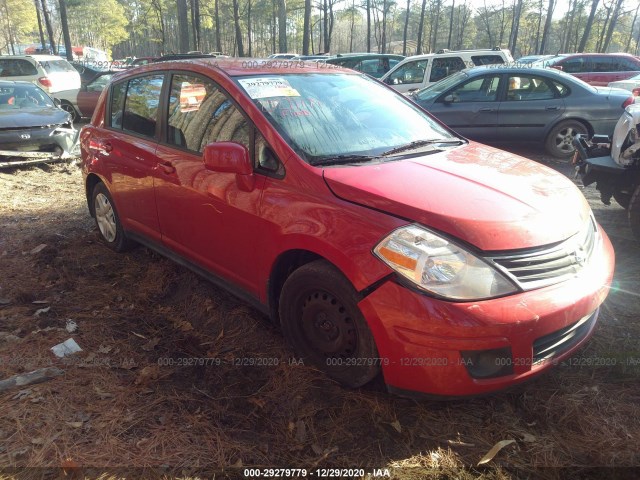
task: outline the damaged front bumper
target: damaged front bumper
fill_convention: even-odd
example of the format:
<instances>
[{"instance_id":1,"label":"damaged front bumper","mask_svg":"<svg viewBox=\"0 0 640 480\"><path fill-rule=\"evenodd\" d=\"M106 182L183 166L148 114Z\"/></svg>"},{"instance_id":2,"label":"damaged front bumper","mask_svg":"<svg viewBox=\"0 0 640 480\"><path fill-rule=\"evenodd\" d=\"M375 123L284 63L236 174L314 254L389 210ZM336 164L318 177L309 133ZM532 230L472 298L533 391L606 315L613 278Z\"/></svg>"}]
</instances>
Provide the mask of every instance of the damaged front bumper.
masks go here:
<instances>
[{"instance_id":1,"label":"damaged front bumper","mask_svg":"<svg viewBox=\"0 0 640 480\"><path fill-rule=\"evenodd\" d=\"M0 168L4 168L32 164L70 159L79 155L79 129L58 126L27 129L14 129L0 130Z\"/></svg>"}]
</instances>

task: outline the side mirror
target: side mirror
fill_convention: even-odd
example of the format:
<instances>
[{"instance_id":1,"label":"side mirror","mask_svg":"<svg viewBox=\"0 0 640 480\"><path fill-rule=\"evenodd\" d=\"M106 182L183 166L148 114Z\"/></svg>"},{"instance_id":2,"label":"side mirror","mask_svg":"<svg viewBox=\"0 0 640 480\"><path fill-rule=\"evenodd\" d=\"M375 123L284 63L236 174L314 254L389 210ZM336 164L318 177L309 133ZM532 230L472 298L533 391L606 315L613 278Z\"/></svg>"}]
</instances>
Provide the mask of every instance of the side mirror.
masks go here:
<instances>
[{"instance_id":1,"label":"side mirror","mask_svg":"<svg viewBox=\"0 0 640 480\"><path fill-rule=\"evenodd\" d=\"M563 70L563 67L560 65L553 65L550 67L561 71Z\"/></svg>"},{"instance_id":2,"label":"side mirror","mask_svg":"<svg viewBox=\"0 0 640 480\"><path fill-rule=\"evenodd\" d=\"M255 180L253 172L253 168L248 149L243 145L233 142L214 142L205 146L203 157L205 168L211 171L223 173L235 173L238 186L241 190L248 191L253 191Z\"/></svg>"},{"instance_id":3,"label":"side mirror","mask_svg":"<svg viewBox=\"0 0 640 480\"><path fill-rule=\"evenodd\" d=\"M455 102L455 98L451 93L443 98L443 102L446 104L454 103Z\"/></svg>"},{"instance_id":4,"label":"side mirror","mask_svg":"<svg viewBox=\"0 0 640 480\"><path fill-rule=\"evenodd\" d=\"M53 100L55 105L58 107L61 107L61 102L58 98L54 98Z\"/></svg>"}]
</instances>

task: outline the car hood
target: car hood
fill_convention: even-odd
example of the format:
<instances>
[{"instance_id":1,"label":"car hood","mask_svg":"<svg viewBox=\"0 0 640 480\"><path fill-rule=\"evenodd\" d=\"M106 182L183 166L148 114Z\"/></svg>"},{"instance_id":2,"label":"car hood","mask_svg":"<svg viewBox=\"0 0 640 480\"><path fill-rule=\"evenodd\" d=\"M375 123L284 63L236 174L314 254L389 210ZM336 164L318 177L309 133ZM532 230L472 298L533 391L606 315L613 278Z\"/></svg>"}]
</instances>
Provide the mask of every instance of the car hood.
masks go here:
<instances>
[{"instance_id":1,"label":"car hood","mask_svg":"<svg viewBox=\"0 0 640 480\"><path fill-rule=\"evenodd\" d=\"M323 173L326 183L335 195L339 198L413 221L456 237L484 251L508 250L541 246L561 241L578 232L592 212L583 195L571 181L561 174L540 164L506 152L472 142L468 145L432 154L379 164L349 167L326 168Z\"/></svg>"},{"instance_id":2,"label":"car hood","mask_svg":"<svg viewBox=\"0 0 640 480\"><path fill-rule=\"evenodd\" d=\"M37 109L18 108L5 110L0 110L0 129L12 129L19 128L38 127L50 125L60 125L69 121L69 114L61 109L56 107Z\"/></svg>"}]
</instances>

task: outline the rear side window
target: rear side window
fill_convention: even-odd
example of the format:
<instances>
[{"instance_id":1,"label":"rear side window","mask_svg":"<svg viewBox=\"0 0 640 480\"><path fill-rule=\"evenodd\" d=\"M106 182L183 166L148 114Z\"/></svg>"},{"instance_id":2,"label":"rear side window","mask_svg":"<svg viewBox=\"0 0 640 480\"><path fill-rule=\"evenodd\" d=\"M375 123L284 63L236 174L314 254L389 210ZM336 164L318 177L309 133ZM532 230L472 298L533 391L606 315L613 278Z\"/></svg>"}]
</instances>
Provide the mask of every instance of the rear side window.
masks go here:
<instances>
[{"instance_id":1,"label":"rear side window","mask_svg":"<svg viewBox=\"0 0 640 480\"><path fill-rule=\"evenodd\" d=\"M111 116L109 125L114 128L121 129L122 127L122 117L123 111L126 92L127 82L123 82L113 86L111 93L110 110Z\"/></svg>"},{"instance_id":2,"label":"rear side window","mask_svg":"<svg viewBox=\"0 0 640 480\"><path fill-rule=\"evenodd\" d=\"M122 126L123 130L153 138L155 135L157 120L157 113L159 105L164 75L151 75L147 76L134 78L129 81L127 91L124 108Z\"/></svg>"},{"instance_id":3,"label":"rear side window","mask_svg":"<svg viewBox=\"0 0 640 480\"><path fill-rule=\"evenodd\" d=\"M429 60L425 60L415 61L406 63L391 74L390 76L385 79L385 83L390 84L407 84L422 83L424 79L425 73Z\"/></svg>"},{"instance_id":4,"label":"rear side window","mask_svg":"<svg viewBox=\"0 0 640 480\"><path fill-rule=\"evenodd\" d=\"M472 55L471 59L474 65L479 66L493 64L504 64L504 59L499 55Z\"/></svg>"},{"instance_id":5,"label":"rear side window","mask_svg":"<svg viewBox=\"0 0 640 480\"><path fill-rule=\"evenodd\" d=\"M615 57L603 56L601 57L597 57L593 59L592 67L591 71L596 72L610 72L617 71L617 67L615 64Z\"/></svg>"},{"instance_id":6,"label":"rear side window","mask_svg":"<svg viewBox=\"0 0 640 480\"><path fill-rule=\"evenodd\" d=\"M47 73L76 72L75 68L65 60L54 60L52 61L45 61L39 62Z\"/></svg>"},{"instance_id":7,"label":"rear side window","mask_svg":"<svg viewBox=\"0 0 640 480\"><path fill-rule=\"evenodd\" d=\"M432 82L436 82L450 75L466 68L465 62L459 57L449 57L445 58L434 58L429 81Z\"/></svg>"},{"instance_id":8,"label":"rear side window","mask_svg":"<svg viewBox=\"0 0 640 480\"><path fill-rule=\"evenodd\" d=\"M634 62L632 59L624 57L617 57L615 62L616 64L616 71L640 71L640 61Z\"/></svg>"},{"instance_id":9,"label":"rear side window","mask_svg":"<svg viewBox=\"0 0 640 480\"><path fill-rule=\"evenodd\" d=\"M0 77L9 77L26 76L37 75L37 69L32 63L27 60L21 59L0 59Z\"/></svg>"}]
</instances>

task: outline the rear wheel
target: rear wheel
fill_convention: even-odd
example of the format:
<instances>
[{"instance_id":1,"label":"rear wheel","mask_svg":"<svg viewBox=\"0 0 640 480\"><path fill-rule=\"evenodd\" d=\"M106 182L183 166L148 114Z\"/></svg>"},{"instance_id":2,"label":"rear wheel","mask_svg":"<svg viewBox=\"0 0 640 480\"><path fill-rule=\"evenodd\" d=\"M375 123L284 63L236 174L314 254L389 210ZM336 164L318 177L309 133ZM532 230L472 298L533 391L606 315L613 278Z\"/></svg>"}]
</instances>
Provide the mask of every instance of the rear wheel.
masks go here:
<instances>
[{"instance_id":1,"label":"rear wheel","mask_svg":"<svg viewBox=\"0 0 640 480\"><path fill-rule=\"evenodd\" d=\"M635 189L634 193L631 197L627 211L628 211L628 216L631 229L637 239L640 240L640 183Z\"/></svg>"},{"instance_id":2,"label":"rear wheel","mask_svg":"<svg viewBox=\"0 0 640 480\"><path fill-rule=\"evenodd\" d=\"M559 123L551 129L545 141L545 147L547 152L551 155L557 158L564 158L571 157L575 150L572 142L576 134L587 135L588 131L585 125L577 121L571 120L567 120Z\"/></svg>"},{"instance_id":3,"label":"rear wheel","mask_svg":"<svg viewBox=\"0 0 640 480\"><path fill-rule=\"evenodd\" d=\"M127 238L121 224L111 196L106 186L102 183L97 183L93 190L92 197L92 207L96 223L102 240L107 246L117 252L122 252L130 249L135 244Z\"/></svg>"},{"instance_id":4,"label":"rear wheel","mask_svg":"<svg viewBox=\"0 0 640 480\"><path fill-rule=\"evenodd\" d=\"M373 336L357 304L357 294L350 282L333 266L326 261L320 260L305 265L294 271L285 282L280 297L280 317L284 335L295 351L297 355L342 384L351 387L358 387L367 383L377 376L380 370L377 350Z\"/></svg>"}]
</instances>

